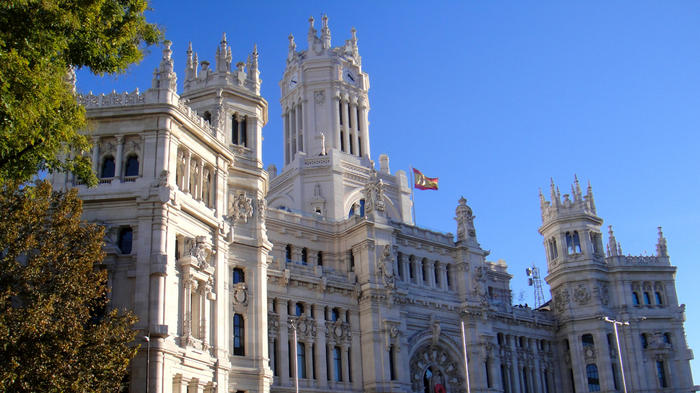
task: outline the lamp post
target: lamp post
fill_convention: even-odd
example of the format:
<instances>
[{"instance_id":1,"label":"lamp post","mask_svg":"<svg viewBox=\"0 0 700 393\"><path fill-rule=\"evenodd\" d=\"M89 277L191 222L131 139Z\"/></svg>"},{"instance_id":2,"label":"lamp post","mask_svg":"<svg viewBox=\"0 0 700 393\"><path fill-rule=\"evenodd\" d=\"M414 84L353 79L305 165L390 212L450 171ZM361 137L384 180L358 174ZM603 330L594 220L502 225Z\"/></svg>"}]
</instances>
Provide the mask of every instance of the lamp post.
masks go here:
<instances>
[{"instance_id":1,"label":"lamp post","mask_svg":"<svg viewBox=\"0 0 700 393\"><path fill-rule=\"evenodd\" d=\"M627 393L622 356L621 355L620 345L618 331L618 326L629 326L629 321L620 321L614 320L608 317L604 317L601 319L612 324L613 324L619 361L623 387L623 393Z\"/></svg>"},{"instance_id":2,"label":"lamp post","mask_svg":"<svg viewBox=\"0 0 700 393\"><path fill-rule=\"evenodd\" d=\"M146 393L149 393L150 381L150 337L148 336L143 336L143 338L147 343L147 372L146 389Z\"/></svg>"}]
</instances>

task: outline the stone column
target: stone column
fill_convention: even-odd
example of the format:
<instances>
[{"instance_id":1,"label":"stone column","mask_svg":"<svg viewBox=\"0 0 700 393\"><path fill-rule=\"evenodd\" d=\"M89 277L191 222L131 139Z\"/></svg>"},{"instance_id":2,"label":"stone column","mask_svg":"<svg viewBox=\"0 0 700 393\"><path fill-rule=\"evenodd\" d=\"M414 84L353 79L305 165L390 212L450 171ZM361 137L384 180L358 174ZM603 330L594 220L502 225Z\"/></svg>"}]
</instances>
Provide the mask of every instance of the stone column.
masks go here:
<instances>
[{"instance_id":1,"label":"stone column","mask_svg":"<svg viewBox=\"0 0 700 393\"><path fill-rule=\"evenodd\" d=\"M347 97L344 97L342 103L343 118L345 121L342 127L345 129L344 136L345 152L350 154L350 138L349 117L349 103Z\"/></svg>"},{"instance_id":2,"label":"stone column","mask_svg":"<svg viewBox=\"0 0 700 393\"><path fill-rule=\"evenodd\" d=\"M361 111L361 131L363 147L362 151L364 156L370 157L370 148L368 126L368 108L362 103L360 105Z\"/></svg>"},{"instance_id":3,"label":"stone column","mask_svg":"<svg viewBox=\"0 0 700 393\"><path fill-rule=\"evenodd\" d=\"M595 334L596 363L598 368L601 390L604 391L614 391L614 383L612 371L612 360L610 354L612 349L616 355L617 353L613 338L612 342L614 348L610 348L607 342L607 336L605 331L600 331Z\"/></svg>"},{"instance_id":4,"label":"stone column","mask_svg":"<svg viewBox=\"0 0 700 393\"><path fill-rule=\"evenodd\" d=\"M447 267L445 264L441 264L439 270L440 278L441 276L440 283L440 288L444 290L448 290L447 279Z\"/></svg>"},{"instance_id":5,"label":"stone column","mask_svg":"<svg viewBox=\"0 0 700 393\"><path fill-rule=\"evenodd\" d=\"M354 154L360 156L359 152L363 149L360 146L359 127L358 123L357 108L356 100L349 105L350 114L352 121L353 130L352 133L354 140L353 144L355 149Z\"/></svg>"},{"instance_id":6,"label":"stone column","mask_svg":"<svg viewBox=\"0 0 700 393\"><path fill-rule=\"evenodd\" d=\"M199 175L197 180L198 182L198 186L196 198L198 200L202 200L203 191L204 167L204 161L202 158L199 162L198 166L199 170L198 169Z\"/></svg>"},{"instance_id":7,"label":"stone column","mask_svg":"<svg viewBox=\"0 0 700 393\"><path fill-rule=\"evenodd\" d=\"M332 139L332 148L336 149L340 149L340 133L339 106L340 98L337 94L332 97L331 104L331 123L332 131L334 136Z\"/></svg>"},{"instance_id":8,"label":"stone column","mask_svg":"<svg viewBox=\"0 0 700 393\"><path fill-rule=\"evenodd\" d=\"M311 380L313 379L314 369L313 363L314 363L313 359L315 355L314 352L312 342L312 340L304 341L305 350L306 358L305 356L306 368L306 375L307 379ZM308 385L311 386L311 383Z\"/></svg>"},{"instance_id":9,"label":"stone column","mask_svg":"<svg viewBox=\"0 0 700 393\"><path fill-rule=\"evenodd\" d=\"M297 134L298 142L297 140L298 151L304 152L303 135L303 120L302 104L298 103L296 107L297 129Z\"/></svg>"},{"instance_id":10,"label":"stone column","mask_svg":"<svg viewBox=\"0 0 700 393\"><path fill-rule=\"evenodd\" d=\"M189 150L185 150L185 160L186 158L185 166L183 186L183 192L189 192L190 190L190 182L191 160L191 153Z\"/></svg>"},{"instance_id":11,"label":"stone column","mask_svg":"<svg viewBox=\"0 0 700 393\"><path fill-rule=\"evenodd\" d=\"M194 280L189 277L184 277L182 282L183 288L183 299L182 306L183 314L182 338L186 338L191 335L191 294L193 282ZM185 343L181 343L182 346L185 346Z\"/></svg>"},{"instance_id":12,"label":"stone column","mask_svg":"<svg viewBox=\"0 0 700 393\"><path fill-rule=\"evenodd\" d=\"M283 117L284 139L285 164L291 163L291 138L289 126L289 113L285 113L281 116Z\"/></svg>"},{"instance_id":13,"label":"stone column","mask_svg":"<svg viewBox=\"0 0 700 393\"><path fill-rule=\"evenodd\" d=\"M328 361L328 365L330 365L327 370L328 372L328 380L332 382L330 382L331 386L334 386L336 375L335 377L334 358L333 352L334 348L334 344L330 343L326 345L326 354Z\"/></svg>"},{"instance_id":14,"label":"stone column","mask_svg":"<svg viewBox=\"0 0 700 393\"><path fill-rule=\"evenodd\" d=\"M102 175L99 171L99 144L100 138L95 136L93 137L92 138L92 164L93 172L99 177Z\"/></svg>"},{"instance_id":15,"label":"stone column","mask_svg":"<svg viewBox=\"0 0 700 393\"><path fill-rule=\"evenodd\" d=\"M349 362L348 349L348 345L342 345L341 348L341 354L342 376L342 381L345 383L349 383L350 378L349 377Z\"/></svg>"},{"instance_id":16,"label":"stone column","mask_svg":"<svg viewBox=\"0 0 700 393\"><path fill-rule=\"evenodd\" d=\"M521 393L521 388L520 367L517 354L517 336L510 336L510 341L509 343L511 351L511 361L512 365L511 370L511 385L513 393Z\"/></svg>"},{"instance_id":17,"label":"stone column","mask_svg":"<svg viewBox=\"0 0 700 393\"><path fill-rule=\"evenodd\" d=\"M294 159L298 150L297 145L297 138L296 115L296 111L293 107L290 112L290 128L291 146L291 150L292 154L291 159Z\"/></svg>"},{"instance_id":18,"label":"stone column","mask_svg":"<svg viewBox=\"0 0 700 393\"><path fill-rule=\"evenodd\" d=\"M276 309L279 316L279 327L278 350L277 357L278 355L278 365L279 367L278 374L281 386L288 386L290 382L289 377L290 364L289 363L289 349L288 314L288 304L287 300L277 299Z\"/></svg>"},{"instance_id":19,"label":"stone column","mask_svg":"<svg viewBox=\"0 0 700 393\"><path fill-rule=\"evenodd\" d=\"M120 179L122 174L123 148L123 135L116 135L117 149L115 160L115 178ZM143 162L143 157L142 160Z\"/></svg>"},{"instance_id":20,"label":"stone column","mask_svg":"<svg viewBox=\"0 0 700 393\"><path fill-rule=\"evenodd\" d=\"M350 314L350 321L349 321L352 334L351 341L351 348L355 348L358 350L352 351L349 361L351 362L351 371L355 378L353 378L353 389L358 391L362 390L362 384L363 382L361 377L362 363L362 357L360 352L361 344L359 329L360 323L360 319L359 312L351 311ZM356 329L356 333L352 331Z\"/></svg>"},{"instance_id":21,"label":"stone column","mask_svg":"<svg viewBox=\"0 0 700 393\"><path fill-rule=\"evenodd\" d=\"M541 375L540 368L540 354L539 349L537 344L537 340L532 340L531 338L530 343L530 347L533 353L533 371L534 369L532 380L534 392L540 392L542 391L540 375Z\"/></svg>"},{"instance_id":22,"label":"stone column","mask_svg":"<svg viewBox=\"0 0 700 393\"><path fill-rule=\"evenodd\" d=\"M326 353L326 338L325 331L326 317L324 307L320 305L314 305L317 327L316 342L316 364L315 364L318 386L322 388L327 388L328 384L327 378L327 374L322 371L326 369L327 362Z\"/></svg>"}]
</instances>

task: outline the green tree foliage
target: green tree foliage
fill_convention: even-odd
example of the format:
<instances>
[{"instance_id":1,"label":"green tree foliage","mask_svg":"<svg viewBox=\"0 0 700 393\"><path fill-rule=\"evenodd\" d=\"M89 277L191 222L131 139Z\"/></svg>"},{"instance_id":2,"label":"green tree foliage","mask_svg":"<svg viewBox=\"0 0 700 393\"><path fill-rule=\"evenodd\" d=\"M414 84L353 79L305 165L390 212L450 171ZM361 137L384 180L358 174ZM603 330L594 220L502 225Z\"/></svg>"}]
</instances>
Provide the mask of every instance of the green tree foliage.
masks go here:
<instances>
[{"instance_id":1,"label":"green tree foliage","mask_svg":"<svg viewBox=\"0 0 700 393\"><path fill-rule=\"evenodd\" d=\"M39 170L74 172L82 181L92 185L96 184L96 177L92 172L89 158L82 155L91 148L88 139L76 131L86 126L84 110L76 104L71 85L65 81L70 68L88 67L95 74L122 72L131 64L141 59L143 46L159 42L161 34L157 27L146 22L144 15L148 0L0 0L0 104L0 185L16 179L27 181Z\"/></svg>"},{"instance_id":2,"label":"green tree foliage","mask_svg":"<svg viewBox=\"0 0 700 393\"><path fill-rule=\"evenodd\" d=\"M65 193L53 192L50 183L42 182L36 186L24 187L4 187L0 194L0 244L4 245L0 252L0 392L116 392L128 365L135 354L136 348L127 344L134 339L135 331L131 329L135 319L134 314L107 310L106 270L98 268L102 260L103 228L80 221L82 206L75 190Z\"/></svg>"}]
</instances>

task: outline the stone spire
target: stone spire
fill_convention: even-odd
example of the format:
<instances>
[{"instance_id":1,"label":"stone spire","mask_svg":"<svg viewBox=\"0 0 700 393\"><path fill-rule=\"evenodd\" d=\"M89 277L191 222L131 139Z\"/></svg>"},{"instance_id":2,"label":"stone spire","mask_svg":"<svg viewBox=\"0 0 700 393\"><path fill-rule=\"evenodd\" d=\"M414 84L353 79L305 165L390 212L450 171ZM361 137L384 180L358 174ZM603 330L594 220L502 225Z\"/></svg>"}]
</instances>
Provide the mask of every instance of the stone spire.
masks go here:
<instances>
[{"instance_id":1,"label":"stone spire","mask_svg":"<svg viewBox=\"0 0 700 393\"><path fill-rule=\"evenodd\" d=\"M322 18L322 24L321 37L324 49L330 49L331 45L331 34L330 30L328 26L328 18L326 14L324 14Z\"/></svg>"},{"instance_id":2,"label":"stone spire","mask_svg":"<svg viewBox=\"0 0 700 393\"><path fill-rule=\"evenodd\" d=\"M259 77L258 60L259 55L257 48L257 44L255 44L252 53L248 56L247 65L247 72L246 87L252 90L257 94L259 94L261 81Z\"/></svg>"},{"instance_id":3,"label":"stone spire","mask_svg":"<svg viewBox=\"0 0 700 393\"><path fill-rule=\"evenodd\" d=\"M589 179L587 189L587 195L586 193L585 199L589 206L591 211L594 213L592 214L597 214L596 208L594 200L592 188L591 184Z\"/></svg>"},{"instance_id":4,"label":"stone spire","mask_svg":"<svg viewBox=\"0 0 700 393\"><path fill-rule=\"evenodd\" d=\"M548 203L541 194L540 202L542 211L543 223L548 220L553 220L562 217L568 217L580 214L595 216L596 212L592 191L590 184L586 196L583 196L578 178L575 176L574 182L571 187L571 194L563 194L563 200L559 190L551 179L550 185L551 203Z\"/></svg>"},{"instance_id":5,"label":"stone spire","mask_svg":"<svg viewBox=\"0 0 700 393\"><path fill-rule=\"evenodd\" d=\"M153 88L170 90L176 93L177 89L177 79L176 74L174 71L174 64L171 57L172 53L171 46L172 42L168 40L164 40L164 48L162 52L162 58L158 68L155 70L152 85Z\"/></svg>"},{"instance_id":6,"label":"stone spire","mask_svg":"<svg viewBox=\"0 0 700 393\"><path fill-rule=\"evenodd\" d=\"M609 225L609 232L608 230L609 236L607 248L607 252L608 256L617 256L621 255L621 248L619 244L617 242L613 232L612 225Z\"/></svg>"},{"instance_id":7,"label":"stone spire","mask_svg":"<svg viewBox=\"0 0 700 393\"><path fill-rule=\"evenodd\" d=\"M316 32L317 33L316 29L314 27L314 19L312 15L309 19L309 25L310 23L309 30L307 36L308 44L309 48L311 48L317 38Z\"/></svg>"},{"instance_id":8,"label":"stone spire","mask_svg":"<svg viewBox=\"0 0 700 393\"><path fill-rule=\"evenodd\" d=\"M188 47L186 54L187 54L187 58L185 74L185 81L186 83L196 78L197 66L198 68L197 60L193 58L192 42L189 42Z\"/></svg>"},{"instance_id":9,"label":"stone spire","mask_svg":"<svg viewBox=\"0 0 700 393\"><path fill-rule=\"evenodd\" d=\"M661 225L658 228L658 241L656 246L657 254L658 257L668 257L667 244L666 240L663 234Z\"/></svg>"},{"instance_id":10,"label":"stone spire","mask_svg":"<svg viewBox=\"0 0 700 393\"><path fill-rule=\"evenodd\" d=\"M232 58L231 47L227 45L226 35L225 31L222 35L222 39L219 46L216 52L216 72L229 72L231 68Z\"/></svg>"}]
</instances>

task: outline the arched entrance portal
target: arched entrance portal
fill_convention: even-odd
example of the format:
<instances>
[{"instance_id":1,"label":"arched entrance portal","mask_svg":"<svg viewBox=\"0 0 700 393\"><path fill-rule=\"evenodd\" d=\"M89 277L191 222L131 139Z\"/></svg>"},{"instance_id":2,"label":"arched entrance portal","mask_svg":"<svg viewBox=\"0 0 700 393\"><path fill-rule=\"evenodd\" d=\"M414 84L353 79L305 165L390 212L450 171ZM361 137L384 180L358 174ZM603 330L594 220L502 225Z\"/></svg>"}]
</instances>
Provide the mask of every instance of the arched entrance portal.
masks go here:
<instances>
[{"instance_id":1,"label":"arched entrance portal","mask_svg":"<svg viewBox=\"0 0 700 393\"><path fill-rule=\"evenodd\" d=\"M460 371L459 363L445 350L439 346L425 345L416 351L410 360L412 389L416 393L461 393L465 390L463 384L464 379Z\"/></svg>"}]
</instances>

